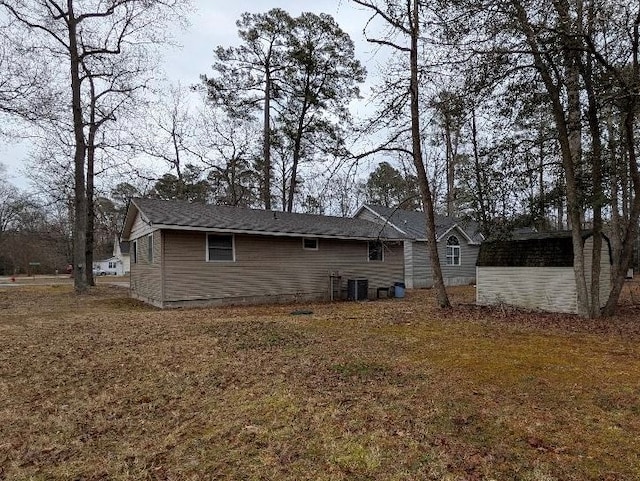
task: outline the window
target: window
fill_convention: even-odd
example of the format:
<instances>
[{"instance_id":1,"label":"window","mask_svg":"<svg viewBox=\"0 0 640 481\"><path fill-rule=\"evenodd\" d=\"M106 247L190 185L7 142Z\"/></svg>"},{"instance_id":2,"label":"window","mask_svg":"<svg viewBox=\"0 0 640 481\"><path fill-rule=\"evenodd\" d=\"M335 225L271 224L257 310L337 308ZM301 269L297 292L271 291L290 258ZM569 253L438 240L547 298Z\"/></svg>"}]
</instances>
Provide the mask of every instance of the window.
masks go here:
<instances>
[{"instance_id":1,"label":"window","mask_svg":"<svg viewBox=\"0 0 640 481\"><path fill-rule=\"evenodd\" d=\"M369 261L383 261L383 245L381 241L368 241L368 257Z\"/></svg>"},{"instance_id":2,"label":"window","mask_svg":"<svg viewBox=\"0 0 640 481\"><path fill-rule=\"evenodd\" d=\"M147 259L150 264L153 263L153 234L149 234L147 237L148 241L147 248Z\"/></svg>"},{"instance_id":3,"label":"window","mask_svg":"<svg viewBox=\"0 0 640 481\"><path fill-rule=\"evenodd\" d=\"M233 235L228 235L208 234L207 239L207 261L235 261L234 244L234 240Z\"/></svg>"},{"instance_id":4,"label":"window","mask_svg":"<svg viewBox=\"0 0 640 481\"><path fill-rule=\"evenodd\" d=\"M137 262L138 253L137 248L137 241L133 241L132 244L132 261L135 265Z\"/></svg>"},{"instance_id":5,"label":"window","mask_svg":"<svg viewBox=\"0 0 640 481\"><path fill-rule=\"evenodd\" d=\"M303 249L308 250L318 250L318 239L312 238L303 238Z\"/></svg>"},{"instance_id":6,"label":"window","mask_svg":"<svg viewBox=\"0 0 640 481\"><path fill-rule=\"evenodd\" d=\"M447 239L446 254L446 265L453 266L460 266L460 246L458 238L455 236L451 236Z\"/></svg>"},{"instance_id":7,"label":"window","mask_svg":"<svg viewBox=\"0 0 640 481\"><path fill-rule=\"evenodd\" d=\"M116 267L116 262L112 261L111 260L108 264L108 268L111 269L115 269Z\"/></svg>"}]
</instances>

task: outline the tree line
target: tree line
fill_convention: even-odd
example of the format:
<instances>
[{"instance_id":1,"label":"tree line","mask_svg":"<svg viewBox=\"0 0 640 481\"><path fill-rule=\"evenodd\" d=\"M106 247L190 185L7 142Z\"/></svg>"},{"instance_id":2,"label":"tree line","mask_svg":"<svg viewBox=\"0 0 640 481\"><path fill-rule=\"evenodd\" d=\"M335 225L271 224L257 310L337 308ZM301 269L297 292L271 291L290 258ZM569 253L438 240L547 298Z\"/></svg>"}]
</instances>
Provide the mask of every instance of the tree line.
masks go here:
<instances>
[{"instance_id":1,"label":"tree line","mask_svg":"<svg viewBox=\"0 0 640 481\"><path fill-rule=\"evenodd\" d=\"M4 20L1 41L10 42L2 52L13 52L16 44L27 61L19 68L1 56L0 98L4 113L39 126L40 151L36 158L46 159L46 179L57 178L59 200L73 200L74 264L91 252L95 179L134 173L145 186L138 191L146 195L274 209L347 215L364 200L423 209L436 281L439 264L435 242L435 212L475 219L485 237L504 235L517 226L572 230L580 315L593 317L613 313L633 251L640 211L640 175L637 168L640 7L619 1L555 0L493 0L427 3L421 0L352 0L350 4L371 14L363 28L368 41L389 54L386 63L380 67L369 100L376 110L354 119L348 106L358 99L367 72L356 58L352 41L330 15L307 13L294 17L281 9L245 14L237 21L239 44L215 48L212 68L191 86L151 91L148 43L135 36L150 23L162 26L179 20L183 2L128 0L93 1L0 0ZM610 237L615 261L613 289L601 311L596 272L587 273L583 264L582 235L587 228ZM68 61L65 72L50 63L36 61L43 52ZM435 282L439 305L450 305L443 283ZM159 176L149 167L151 158L167 169ZM42 82L42 78L70 80L71 90L54 90L70 82ZM595 248L592 265L597 269L599 249ZM74 181L63 180L71 166Z\"/></svg>"}]
</instances>

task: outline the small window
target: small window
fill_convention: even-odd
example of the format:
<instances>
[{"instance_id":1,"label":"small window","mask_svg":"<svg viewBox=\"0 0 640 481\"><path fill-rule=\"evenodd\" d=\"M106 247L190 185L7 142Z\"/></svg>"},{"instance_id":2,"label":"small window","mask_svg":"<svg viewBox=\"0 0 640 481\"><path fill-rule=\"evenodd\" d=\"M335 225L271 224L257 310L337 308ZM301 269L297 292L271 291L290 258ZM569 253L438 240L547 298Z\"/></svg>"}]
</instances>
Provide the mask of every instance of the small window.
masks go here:
<instances>
[{"instance_id":1,"label":"small window","mask_svg":"<svg viewBox=\"0 0 640 481\"><path fill-rule=\"evenodd\" d=\"M108 264L108 268L111 269L115 269L116 267L116 262L110 261Z\"/></svg>"},{"instance_id":2,"label":"small window","mask_svg":"<svg viewBox=\"0 0 640 481\"><path fill-rule=\"evenodd\" d=\"M135 265L137 262L138 253L137 248L137 241L133 241L132 244L132 261Z\"/></svg>"},{"instance_id":3,"label":"small window","mask_svg":"<svg viewBox=\"0 0 640 481\"><path fill-rule=\"evenodd\" d=\"M209 234L207 237L207 261L235 261L234 248L234 239L232 235L227 235Z\"/></svg>"},{"instance_id":4,"label":"small window","mask_svg":"<svg viewBox=\"0 0 640 481\"><path fill-rule=\"evenodd\" d=\"M153 234L149 234L147 237L148 241L147 250L147 259L150 264L153 263Z\"/></svg>"},{"instance_id":5,"label":"small window","mask_svg":"<svg viewBox=\"0 0 640 481\"><path fill-rule=\"evenodd\" d=\"M318 250L318 239L312 238L303 238L303 249L308 250Z\"/></svg>"},{"instance_id":6,"label":"small window","mask_svg":"<svg viewBox=\"0 0 640 481\"><path fill-rule=\"evenodd\" d=\"M369 261L383 261L383 245L381 241L368 241L368 257Z\"/></svg>"},{"instance_id":7,"label":"small window","mask_svg":"<svg viewBox=\"0 0 640 481\"><path fill-rule=\"evenodd\" d=\"M446 265L453 266L460 266L460 246L458 238L455 236L450 236L447 241L446 252Z\"/></svg>"}]
</instances>

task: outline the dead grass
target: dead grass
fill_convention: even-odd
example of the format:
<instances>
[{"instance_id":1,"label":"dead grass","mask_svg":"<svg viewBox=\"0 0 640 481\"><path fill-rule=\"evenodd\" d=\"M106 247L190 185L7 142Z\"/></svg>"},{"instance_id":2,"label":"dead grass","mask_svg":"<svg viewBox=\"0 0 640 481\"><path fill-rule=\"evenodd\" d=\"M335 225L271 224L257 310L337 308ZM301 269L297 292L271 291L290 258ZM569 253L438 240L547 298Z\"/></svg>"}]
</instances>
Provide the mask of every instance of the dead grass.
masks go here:
<instances>
[{"instance_id":1,"label":"dead grass","mask_svg":"<svg viewBox=\"0 0 640 481\"><path fill-rule=\"evenodd\" d=\"M429 291L411 292L405 301L305 305L313 315L290 315L300 305L160 311L122 297L125 291L101 286L79 299L67 286L0 289L0 479L149 480L245 479L250 480L632 480L640 478L640 311L633 306L633 284L620 317L604 321L585 321L568 316L473 307L473 287L453 289L454 310L435 310Z\"/></svg>"}]
</instances>

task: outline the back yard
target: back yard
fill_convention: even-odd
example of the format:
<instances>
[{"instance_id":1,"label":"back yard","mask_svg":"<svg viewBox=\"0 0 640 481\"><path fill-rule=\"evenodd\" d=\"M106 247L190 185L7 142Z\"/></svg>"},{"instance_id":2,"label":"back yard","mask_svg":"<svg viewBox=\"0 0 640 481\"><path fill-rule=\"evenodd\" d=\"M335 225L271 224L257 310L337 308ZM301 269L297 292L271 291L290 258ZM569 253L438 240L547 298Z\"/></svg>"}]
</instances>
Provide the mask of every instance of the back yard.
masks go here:
<instances>
[{"instance_id":1,"label":"back yard","mask_svg":"<svg viewBox=\"0 0 640 481\"><path fill-rule=\"evenodd\" d=\"M627 480L640 478L640 310L629 304L617 319L594 322L564 316L519 313L506 309L491 310L472 306L473 287L451 289L456 308L448 313L434 309L430 291L411 292L406 300L290 306L159 311L127 299L125 290L103 285L79 300L67 286L31 286L0 289L0 479L149 480L217 479L272 480ZM292 310L311 309L312 315L291 315Z\"/></svg>"}]
</instances>

